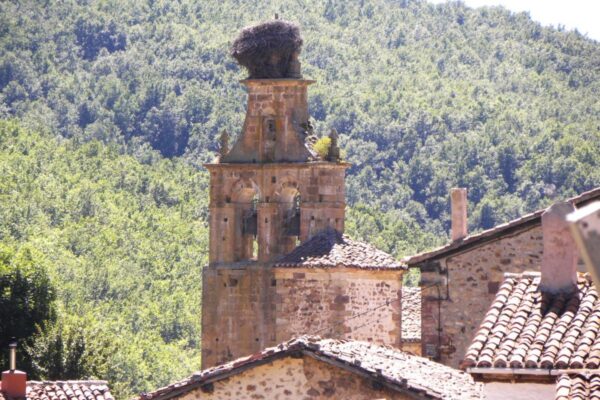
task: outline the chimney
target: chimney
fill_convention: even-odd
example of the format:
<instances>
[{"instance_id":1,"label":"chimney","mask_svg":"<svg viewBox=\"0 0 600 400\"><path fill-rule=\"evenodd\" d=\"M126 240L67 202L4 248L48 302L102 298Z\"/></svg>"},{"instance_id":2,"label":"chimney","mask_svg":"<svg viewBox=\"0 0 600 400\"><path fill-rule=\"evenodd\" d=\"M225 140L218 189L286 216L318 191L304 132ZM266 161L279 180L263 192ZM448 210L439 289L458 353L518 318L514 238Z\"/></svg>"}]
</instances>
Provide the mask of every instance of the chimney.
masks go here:
<instances>
[{"instance_id":1,"label":"chimney","mask_svg":"<svg viewBox=\"0 0 600 400\"><path fill-rule=\"evenodd\" d=\"M451 202L451 237L452 241L460 240L467 236L467 188L452 188L450 192Z\"/></svg>"},{"instance_id":2,"label":"chimney","mask_svg":"<svg viewBox=\"0 0 600 400\"><path fill-rule=\"evenodd\" d=\"M541 269L541 280L540 287L542 291L551 293L570 292L575 291L577 284L577 265L578 253L567 221L566 216L575 210L574 206L570 203L566 202L561 202L553 205L545 210L541 217L542 222L543 244L543 253Z\"/></svg>"},{"instance_id":3,"label":"chimney","mask_svg":"<svg viewBox=\"0 0 600 400\"><path fill-rule=\"evenodd\" d=\"M17 343L15 339L12 339L9 345L10 357L10 370L2 372L1 389L2 393L7 397L11 398L20 399L26 397L26 388L27 376L25 372L16 370L16 351Z\"/></svg>"}]
</instances>

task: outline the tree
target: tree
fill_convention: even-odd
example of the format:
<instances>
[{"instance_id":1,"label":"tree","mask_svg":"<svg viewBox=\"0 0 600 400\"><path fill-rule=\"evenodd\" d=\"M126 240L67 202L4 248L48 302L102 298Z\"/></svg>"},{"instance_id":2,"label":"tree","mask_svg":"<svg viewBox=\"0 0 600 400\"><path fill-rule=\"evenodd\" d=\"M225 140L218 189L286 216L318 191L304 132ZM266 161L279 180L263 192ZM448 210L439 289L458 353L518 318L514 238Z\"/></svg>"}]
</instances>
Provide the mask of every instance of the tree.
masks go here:
<instances>
[{"instance_id":1,"label":"tree","mask_svg":"<svg viewBox=\"0 0 600 400\"><path fill-rule=\"evenodd\" d=\"M96 332L90 332L86 327L83 321L77 321L66 324L62 323L48 324L43 328L39 328L37 333L33 339L32 344L25 349L32 361L31 374L39 379L54 380L102 378L107 375L108 365L108 359L113 347L110 340Z\"/></svg>"},{"instance_id":2,"label":"tree","mask_svg":"<svg viewBox=\"0 0 600 400\"><path fill-rule=\"evenodd\" d=\"M42 255L29 246L24 246L18 249L5 245L0 245L0 322L0 349L5 349L13 336L24 343L30 343L38 327L54 322L56 318L55 303L56 295L45 268ZM28 370L32 363L30 358L26 352L19 352L18 364L23 369ZM7 351L0 351L0 365L7 365Z\"/></svg>"}]
</instances>

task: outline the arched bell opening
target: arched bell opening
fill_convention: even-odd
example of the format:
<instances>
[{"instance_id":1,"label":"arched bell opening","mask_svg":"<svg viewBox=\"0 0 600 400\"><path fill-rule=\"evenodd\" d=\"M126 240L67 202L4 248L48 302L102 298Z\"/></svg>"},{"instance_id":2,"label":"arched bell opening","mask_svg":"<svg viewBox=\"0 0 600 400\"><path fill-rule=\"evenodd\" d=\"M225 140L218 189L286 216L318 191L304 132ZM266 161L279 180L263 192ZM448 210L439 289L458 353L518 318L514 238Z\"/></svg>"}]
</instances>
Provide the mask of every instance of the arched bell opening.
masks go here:
<instances>
[{"instance_id":1,"label":"arched bell opening","mask_svg":"<svg viewBox=\"0 0 600 400\"><path fill-rule=\"evenodd\" d=\"M282 218L282 238L283 254L287 253L291 251L299 244L300 228L300 217L301 195L299 191L295 186L291 185L287 187L284 187L280 194L280 210Z\"/></svg>"},{"instance_id":2,"label":"arched bell opening","mask_svg":"<svg viewBox=\"0 0 600 400\"><path fill-rule=\"evenodd\" d=\"M236 210L236 237L239 239L235 241L234 257L234 261L256 260L258 252L257 237L257 205L259 201L260 194L257 185L251 181L245 181L237 184L234 189L232 200Z\"/></svg>"}]
</instances>

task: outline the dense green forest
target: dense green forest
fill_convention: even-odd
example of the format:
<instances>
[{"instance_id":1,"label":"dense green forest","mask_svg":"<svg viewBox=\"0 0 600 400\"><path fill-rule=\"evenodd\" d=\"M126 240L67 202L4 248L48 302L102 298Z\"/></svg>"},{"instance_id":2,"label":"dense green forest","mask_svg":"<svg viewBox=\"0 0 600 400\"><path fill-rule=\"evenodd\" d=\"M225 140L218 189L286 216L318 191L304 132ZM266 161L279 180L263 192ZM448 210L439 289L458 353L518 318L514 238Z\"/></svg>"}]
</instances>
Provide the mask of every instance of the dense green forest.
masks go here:
<instances>
[{"instance_id":1,"label":"dense green forest","mask_svg":"<svg viewBox=\"0 0 600 400\"><path fill-rule=\"evenodd\" d=\"M90 141L83 145L23 129L13 122L2 122L0 126L0 233L5 251L0 251L0 273L10 265L21 268L45 268L53 284L52 291L60 301L55 305L58 323L44 327L34 342L28 341L30 354L41 357L31 374L47 378L77 378L58 374L59 365L74 361L68 351L54 351L56 336L64 343L80 341L83 373L109 379L116 393L121 396L184 376L199 367L201 268L207 261L207 174L179 160L159 159L149 163L141 163L132 156L121 154L116 146ZM23 251L30 255L23 261Z\"/></svg>"},{"instance_id":2,"label":"dense green forest","mask_svg":"<svg viewBox=\"0 0 600 400\"><path fill-rule=\"evenodd\" d=\"M469 9L460 3L434 5L418 0L287 1L283 2L127 0L41 2L32 1L0 1L0 118L7 120L0 127L0 271L48 274L55 306L27 345L30 356L44 360L60 359L66 373L107 377L120 397L159 386L189 373L199 367L200 269L206 260L207 177L200 165L214 157L219 132L225 129L235 136L241 130L246 96L238 81L246 76L227 52L241 27L273 17L274 13L301 25L305 45L301 57L304 77L318 80L309 91L312 122L320 135L337 128L347 159L353 164L347 180L348 232L400 257L445 242L449 225L448 190L455 185L469 188L471 231L486 228L600 184L600 44L579 34L539 26L524 13L514 14L500 8ZM31 366L39 376L51 376L47 364ZM70 366L74 359L95 360L77 368ZM20 277L8 274L10 283Z\"/></svg>"}]
</instances>

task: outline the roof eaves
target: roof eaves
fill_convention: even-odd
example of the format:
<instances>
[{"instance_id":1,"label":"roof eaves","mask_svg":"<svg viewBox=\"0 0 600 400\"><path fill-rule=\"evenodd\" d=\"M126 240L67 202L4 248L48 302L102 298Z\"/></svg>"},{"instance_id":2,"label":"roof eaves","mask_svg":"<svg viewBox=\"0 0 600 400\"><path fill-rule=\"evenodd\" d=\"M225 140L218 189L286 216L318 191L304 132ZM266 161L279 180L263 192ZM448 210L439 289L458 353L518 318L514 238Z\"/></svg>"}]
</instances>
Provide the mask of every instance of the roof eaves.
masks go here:
<instances>
[{"instance_id":1,"label":"roof eaves","mask_svg":"<svg viewBox=\"0 0 600 400\"><path fill-rule=\"evenodd\" d=\"M280 350L276 348L272 351L257 353L237 360L227 369L216 369L205 375L191 375L188 379L175 384L158 389L150 393L141 393L138 399L165 400L170 399L193 390L227 378L245 371L256 366L264 365L277 359L286 357L295 352L301 351L305 344L300 341L297 341Z\"/></svg>"},{"instance_id":2,"label":"roof eaves","mask_svg":"<svg viewBox=\"0 0 600 400\"><path fill-rule=\"evenodd\" d=\"M374 380L386 387L393 390L404 394L412 398L419 399L432 399L439 400L443 399L442 394L427 388L415 385L409 385L407 380L403 378L400 383L396 380L391 379L381 374L372 372L361 367L360 364L352 364L333 356L307 346L301 353L326 363L343 369L361 376L369 380Z\"/></svg>"},{"instance_id":3,"label":"roof eaves","mask_svg":"<svg viewBox=\"0 0 600 400\"><path fill-rule=\"evenodd\" d=\"M495 239L521 231L527 230L537 225L541 224L541 216L545 209L540 209L503 224L498 225L485 231L470 235L462 239L447 244L436 249L403 258L401 262L405 263L409 268L414 267L424 262L431 261L471 249L477 247ZM595 199L600 198L600 187L598 187L565 200L576 205L581 206Z\"/></svg>"}]
</instances>

